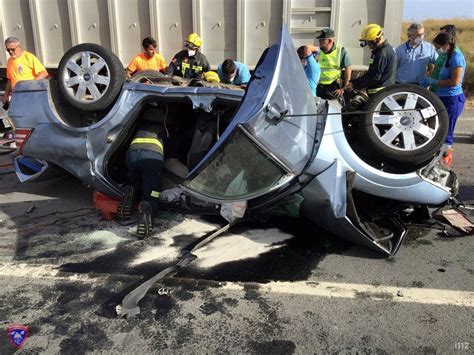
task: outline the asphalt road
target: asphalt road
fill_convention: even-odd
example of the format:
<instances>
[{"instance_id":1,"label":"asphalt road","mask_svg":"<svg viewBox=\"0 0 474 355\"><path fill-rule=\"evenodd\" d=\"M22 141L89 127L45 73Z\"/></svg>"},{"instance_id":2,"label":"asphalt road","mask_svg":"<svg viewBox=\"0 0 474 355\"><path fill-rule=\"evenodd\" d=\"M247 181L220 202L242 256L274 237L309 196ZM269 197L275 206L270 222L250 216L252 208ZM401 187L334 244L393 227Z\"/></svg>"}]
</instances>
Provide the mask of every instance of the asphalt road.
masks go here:
<instances>
[{"instance_id":1,"label":"asphalt road","mask_svg":"<svg viewBox=\"0 0 474 355\"><path fill-rule=\"evenodd\" d=\"M6 166L0 168L0 325L3 329L12 324L29 325L29 336L20 353L144 352L295 353L404 353L472 353L474 342L472 330L474 300L473 263L473 238L451 231L448 237L438 230L419 227L411 229L399 253L394 258L383 258L365 249L339 239L305 222L283 218L238 225L196 253L198 258L193 264L152 287L140 304L141 314L128 320L116 317L115 307L127 293L143 281L175 262L180 250L191 242L210 233L224 222L218 218L205 218L169 212L160 213L156 233L146 241L136 240L133 226L123 226L114 221L104 221L92 207L91 190L72 178L37 184L20 184ZM460 200L474 200L474 172L471 168L474 143L474 111L466 111L457 126L454 166L461 183ZM15 352L4 331L0 336L0 354ZM465 210L474 221L472 210Z\"/></svg>"}]
</instances>

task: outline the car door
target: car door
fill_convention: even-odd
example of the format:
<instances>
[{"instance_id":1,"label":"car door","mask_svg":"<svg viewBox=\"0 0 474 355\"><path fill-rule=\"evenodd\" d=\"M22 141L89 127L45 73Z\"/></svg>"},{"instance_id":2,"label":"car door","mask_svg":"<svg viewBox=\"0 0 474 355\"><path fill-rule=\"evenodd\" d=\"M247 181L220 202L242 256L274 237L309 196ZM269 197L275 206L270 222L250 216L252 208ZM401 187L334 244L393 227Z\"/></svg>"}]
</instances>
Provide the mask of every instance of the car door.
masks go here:
<instances>
[{"instance_id":1,"label":"car door","mask_svg":"<svg viewBox=\"0 0 474 355\"><path fill-rule=\"evenodd\" d=\"M283 25L280 42L267 49L259 60L243 99L231 123L215 145L189 175L182 187L209 200L224 201L248 200L280 187L301 174L315 150L316 135L318 127L316 114L317 108L302 66L287 28Z\"/></svg>"}]
</instances>

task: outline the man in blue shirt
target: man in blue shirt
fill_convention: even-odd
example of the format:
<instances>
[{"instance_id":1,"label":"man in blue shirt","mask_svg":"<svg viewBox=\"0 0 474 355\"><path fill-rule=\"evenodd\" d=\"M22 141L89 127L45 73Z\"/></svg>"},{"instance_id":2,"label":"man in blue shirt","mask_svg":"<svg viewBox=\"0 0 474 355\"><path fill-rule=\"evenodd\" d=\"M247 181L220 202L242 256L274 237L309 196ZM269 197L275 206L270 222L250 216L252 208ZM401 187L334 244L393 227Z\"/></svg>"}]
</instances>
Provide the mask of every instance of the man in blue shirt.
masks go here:
<instances>
[{"instance_id":1,"label":"man in blue shirt","mask_svg":"<svg viewBox=\"0 0 474 355\"><path fill-rule=\"evenodd\" d=\"M244 64L230 59L226 59L222 64L218 66L218 74L220 78L221 82L235 85L246 86L248 83L251 77L248 67Z\"/></svg>"},{"instance_id":2,"label":"man in blue shirt","mask_svg":"<svg viewBox=\"0 0 474 355\"><path fill-rule=\"evenodd\" d=\"M438 56L435 49L432 44L424 41L425 30L423 24L419 22L413 22L407 30L408 37L408 41L400 45L396 49L397 59L397 68L396 83L400 84L411 83L419 83L427 74L430 75L434 68L434 65Z\"/></svg>"},{"instance_id":3,"label":"man in blue shirt","mask_svg":"<svg viewBox=\"0 0 474 355\"><path fill-rule=\"evenodd\" d=\"M321 72L320 66L316 59L319 52L319 48L315 46L311 45L306 45L298 48L297 52L303 66L311 91L313 97L316 97L316 91L318 84Z\"/></svg>"}]
</instances>

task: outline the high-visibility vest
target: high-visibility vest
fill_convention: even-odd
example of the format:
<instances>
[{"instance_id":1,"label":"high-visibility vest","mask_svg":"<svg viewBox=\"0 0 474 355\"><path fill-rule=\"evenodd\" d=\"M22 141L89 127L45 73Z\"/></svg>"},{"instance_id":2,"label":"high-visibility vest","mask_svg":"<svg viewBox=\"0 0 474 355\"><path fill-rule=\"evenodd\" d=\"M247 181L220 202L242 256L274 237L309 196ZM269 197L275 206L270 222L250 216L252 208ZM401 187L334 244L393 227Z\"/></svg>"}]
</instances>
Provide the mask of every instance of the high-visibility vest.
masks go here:
<instances>
[{"instance_id":1,"label":"high-visibility vest","mask_svg":"<svg viewBox=\"0 0 474 355\"><path fill-rule=\"evenodd\" d=\"M341 60L342 47L336 45L336 49L331 52L332 53L326 54L321 50L319 54L319 64L321 69L321 73L319 83L326 85L330 84L341 77L342 71L340 66Z\"/></svg>"}]
</instances>

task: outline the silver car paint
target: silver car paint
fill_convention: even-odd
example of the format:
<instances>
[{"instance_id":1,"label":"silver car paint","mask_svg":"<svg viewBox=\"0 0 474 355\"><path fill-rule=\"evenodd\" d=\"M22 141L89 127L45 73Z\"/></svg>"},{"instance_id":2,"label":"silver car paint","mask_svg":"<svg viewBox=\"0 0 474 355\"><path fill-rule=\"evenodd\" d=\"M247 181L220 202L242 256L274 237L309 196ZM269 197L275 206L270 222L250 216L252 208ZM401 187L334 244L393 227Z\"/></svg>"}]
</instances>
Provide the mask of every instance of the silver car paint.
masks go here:
<instances>
[{"instance_id":1,"label":"silver car paint","mask_svg":"<svg viewBox=\"0 0 474 355\"><path fill-rule=\"evenodd\" d=\"M341 236L390 255L397 251L406 230L399 228L396 242L390 250L383 248L368 234L356 226L348 217L348 174L356 174L352 188L377 196L420 204L438 205L450 198L450 189L423 178L416 172L398 175L382 172L365 163L354 153L346 139L338 107L330 103L322 140L314 160L308 165L304 165L311 157L311 151L308 147L309 138L314 137L312 144L316 144L316 125L311 125L307 116L301 119L305 147L298 147L285 156L285 149L291 149L292 144L286 144L277 155L288 164L292 171L313 177L302 190L305 199L301 211L303 215L319 225ZM241 95L226 90L203 88L168 88L138 84L125 84L117 102L104 119L91 127L76 128L65 125L51 107L47 81L20 83L18 90L23 92L14 95L10 114L18 127L29 127L33 123L36 129L25 147L24 153L59 165L96 189L115 197L120 197L120 188L106 177L106 163L112 152L124 141L126 133L140 107L136 104L151 94L160 97L188 97L195 107L210 109L210 104L217 95L225 95L227 99L241 101ZM265 129L287 129L292 118L284 118L283 112L296 113L305 112L310 115L316 111L313 99L307 96L304 89L309 93L302 68L296 55L290 51L293 45L287 30L284 26L278 54L285 53L274 60L275 66L273 75L269 73L269 68L256 68L256 76L261 75L262 79L250 83L245 100L235 118L248 118L248 123L254 117L255 126L245 123L247 128L253 126L253 135L271 152L275 145L270 135L265 135ZM232 122L223 136L236 127L238 123ZM280 112L281 120L275 118L269 111ZM301 98L297 94L303 95L307 104L301 104ZM289 70L285 75L280 75L282 70ZM284 67L282 60L288 61ZM217 144L224 144L222 139Z\"/></svg>"},{"instance_id":2,"label":"silver car paint","mask_svg":"<svg viewBox=\"0 0 474 355\"><path fill-rule=\"evenodd\" d=\"M422 178L418 172L414 172L405 174L394 174L381 171L371 166L358 157L349 144L344 133L339 107L331 102L328 109L329 114L326 123L324 134L319 151L314 162L307 172L316 175L326 169L337 160L341 166L342 171L356 171L356 176L354 186L355 189L377 196L403 201L424 204L437 205L446 201L450 196L451 192L449 188L428 180Z\"/></svg>"}]
</instances>

